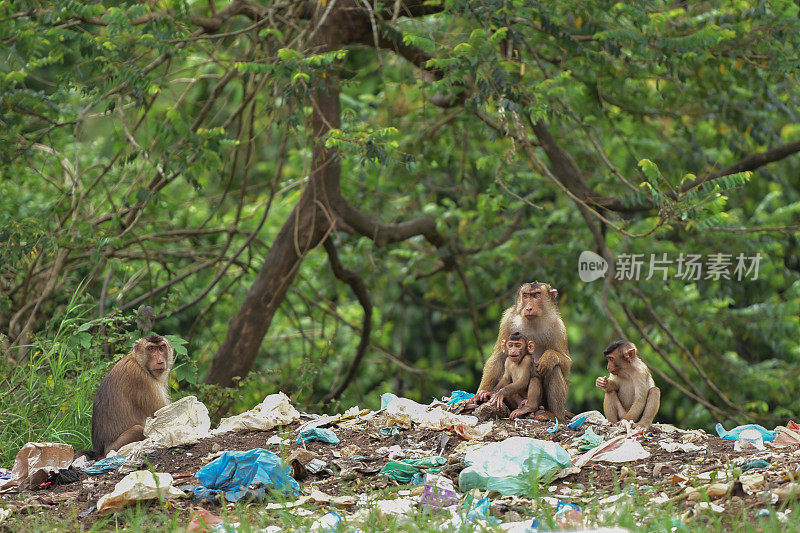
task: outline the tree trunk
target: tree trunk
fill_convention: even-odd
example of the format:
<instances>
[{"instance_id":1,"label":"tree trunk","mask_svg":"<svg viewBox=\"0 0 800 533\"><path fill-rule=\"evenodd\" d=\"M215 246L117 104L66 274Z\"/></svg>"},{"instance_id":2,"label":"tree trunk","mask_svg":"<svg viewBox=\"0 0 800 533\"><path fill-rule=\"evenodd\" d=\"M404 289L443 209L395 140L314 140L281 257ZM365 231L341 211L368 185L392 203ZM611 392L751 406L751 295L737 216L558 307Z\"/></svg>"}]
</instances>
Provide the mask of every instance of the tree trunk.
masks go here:
<instances>
[{"instance_id":1,"label":"tree trunk","mask_svg":"<svg viewBox=\"0 0 800 533\"><path fill-rule=\"evenodd\" d=\"M309 182L299 201L287 219L273 243L255 280L239 310L229 323L227 336L214 357L207 382L231 387L234 377L244 377L251 368L274 316L306 255L320 244L331 229L335 215L331 206L330 195L338 199L341 170L335 151L325 148L323 138L331 128L340 128L340 109L338 79L335 72L328 72L324 87L313 95L312 128L312 164ZM336 50L336 40L324 24L317 35L318 50Z\"/></svg>"}]
</instances>

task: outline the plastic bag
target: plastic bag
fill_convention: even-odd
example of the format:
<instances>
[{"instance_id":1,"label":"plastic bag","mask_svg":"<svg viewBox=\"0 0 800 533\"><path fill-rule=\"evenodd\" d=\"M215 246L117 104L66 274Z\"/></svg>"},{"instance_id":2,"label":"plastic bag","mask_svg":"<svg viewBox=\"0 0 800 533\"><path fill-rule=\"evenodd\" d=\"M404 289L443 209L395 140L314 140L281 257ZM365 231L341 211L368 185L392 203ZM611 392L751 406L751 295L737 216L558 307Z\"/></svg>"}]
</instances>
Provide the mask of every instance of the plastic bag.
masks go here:
<instances>
[{"instance_id":1,"label":"plastic bag","mask_svg":"<svg viewBox=\"0 0 800 533\"><path fill-rule=\"evenodd\" d=\"M581 443L578 450L582 452L587 451L599 445L603 442L603 437L594 433L593 428L589 427L585 431L582 435L574 438L572 442L579 442Z\"/></svg>"},{"instance_id":2,"label":"plastic bag","mask_svg":"<svg viewBox=\"0 0 800 533\"><path fill-rule=\"evenodd\" d=\"M570 465L570 456L561 446L553 442L523 437L512 437L500 442L491 443L466 453L464 459L467 466L459 475L459 489L463 492L474 488L494 490L507 495L521 495L526 493L532 480Z\"/></svg>"},{"instance_id":3,"label":"plastic bag","mask_svg":"<svg viewBox=\"0 0 800 533\"><path fill-rule=\"evenodd\" d=\"M288 397L283 393L268 395L258 406L248 411L232 417L224 418L219 422L219 427L211 432L215 435L245 429L269 430L278 425L287 425L300 419L300 414L291 404Z\"/></svg>"},{"instance_id":4,"label":"plastic bag","mask_svg":"<svg viewBox=\"0 0 800 533\"><path fill-rule=\"evenodd\" d=\"M183 492L172 485L173 479L169 473L155 473L145 470L141 470L129 474L116 484L112 492L101 497L97 504L97 512L101 514L117 511L125 506L138 501L163 498L168 499L188 496Z\"/></svg>"},{"instance_id":5,"label":"plastic bag","mask_svg":"<svg viewBox=\"0 0 800 533\"><path fill-rule=\"evenodd\" d=\"M773 447L783 447L800 444L800 427L795 421L789 421L786 426L777 426L775 430L776 436L773 442Z\"/></svg>"},{"instance_id":6,"label":"plastic bag","mask_svg":"<svg viewBox=\"0 0 800 533\"><path fill-rule=\"evenodd\" d=\"M46 481L51 474L57 472L61 469L67 469L73 460L74 452L72 445L57 443L47 443L29 442L22 447L17 454L10 478L0 485L0 492L8 492L33 488Z\"/></svg>"},{"instance_id":7,"label":"plastic bag","mask_svg":"<svg viewBox=\"0 0 800 533\"><path fill-rule=\"evenodd\" d=\"M477 417L469 415L457 415L447 411L439 406L434 407L423 405L406 398L400 398L390 393L385 393L381 398L383 406L385 398L391 400L384 406L388 415L388 423L400 425L409 428L412 422L423 428L438 430L449 430L453 431L465 439L472 440L482 439L490 432L493 425L491 421L478 425Z\"/></svg>"},{"instance_id":8,"label":"plastic bag","mask_svg":"<svg viewBox=\"0 0 800 533\"><path fill-rule=\"evenodd\" d=\"M82 469L85 473L94 475L102 473L116 471L126 460L126 455L115 455L113 456L104 458L95 462L91 465Z\"/></svg>"},{"instance_id":9,"label":"plastic bag","mask_svg":"<svg viewBox=\"0 0 800 533\"><path fill-rule=\"evenodd\" d=\"M320 441L329 444L339 444L340 440L332 430L325 428L313 428L302 431L297 438L297 444L302 444L313 441Z\"/></svg>"},{"instance_id":10,"label":"plastic bag","mask_svg":"<svg viewBox=\"0 0 800 533\"><path fill-rule=\"evenodd\" d=\"M749 429L757 431L762 434L762 440L765 442L775 440L775 431L770 431L760 425L754 424L741 425L728 431L723 427L721 423L717 423L715 429L718 435L722 438L729 440L738 440L741 432Z\"/></svg>"},{"instance_id":11,"label":"plastic bag","mask_svg":"<svg viewBox=\"0 0 800 533\"><path fill-rule=\"evenodd\" d=\"M226 451L219 457L199 470L196 476L203 486L224 491L226 499L233 502L245 496L248 485L255 483L262 483L278 490L295 495L299 494L300 490L299 484L290 474L291 470L278 455L266 450L258 448L247 451Z\"/></svg>"},{"instance_id":12,"label":"plastic bag","mask_svg":"<svg viewBox=\"0 0 800 533\"><path fill-rule=\"evenodd\" d=\"M593 448L582 455L574 461L573 466L579 469L590 461L626 462L649 458L651 454L635 439L629 438L625 435L619 435Z\"/></svg>"},{"instance_id":13,"label":"plastic bag","mask_svg":"<svg viewBox=\"0 0 800 533\"><path fill-rule=\"evenodd\" d=\"M401 461L390 461L378 472L403 484L411 483L416 474L420 472L421 469L427 472L435 473L439 471L439 467L446 463L446 458L439 456L417 459L405 459Z\"/></svg>"},{"instance_id":14,"label":"plastic bag","mask_svg":"<svg viewBox=\"0 0 800 533\"><path fill-rule=\"evenodd\" d=\"M460 401L470 399L474 397L474 393L469 392L461 390L456 390L451 393L449 401L447 403L448 405L456 403Z\"/></svg>"}]
</instances>

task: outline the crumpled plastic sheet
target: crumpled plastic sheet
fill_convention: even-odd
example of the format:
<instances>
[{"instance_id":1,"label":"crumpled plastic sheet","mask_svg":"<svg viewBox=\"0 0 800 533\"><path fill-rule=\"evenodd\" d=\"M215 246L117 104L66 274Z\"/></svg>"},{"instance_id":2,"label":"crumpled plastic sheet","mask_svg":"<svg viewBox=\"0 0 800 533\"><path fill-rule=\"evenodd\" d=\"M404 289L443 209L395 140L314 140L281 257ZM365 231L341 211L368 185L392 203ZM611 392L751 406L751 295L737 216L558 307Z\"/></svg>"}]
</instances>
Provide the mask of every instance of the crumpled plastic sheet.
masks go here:
<instances>
[{"instance_id":1,"label":"crumpled plastic sheet","mask_svg":"<svg viewBox=\"0 0 800 533\"><path fill-rule=\"evenodd\" d=\"M287 425L300 419L300 414L291 404L289 399L282 391L268 396L257 406L249 411L232 417L223 418L217 428L210 433L214 435L245 429L268 430L279 425Z\"/></svg>"},{"instance_id":2,"label":"crumpled plastic sheet","mask_svg":"<svg viewBox=\"0 0 800 533\"><path fill-rule=\"evenodd\" d=\"M317 441L323 442L329 444L339 444L340 440L336 435L333 430L325 428L312 428L302 431L297 437L297 444L305 444L306 442Z\"/></svg>"},{"instance_id":3,"label":"crumpled plastic sheet","mask_svg":"<svg viewBox=\"0 0 800 533\"><path fill-rule=\"evenodd\" d=\"M74 452L72 445L60 443L49 443L29 442L20 449L16 456L10 479L0 484L0 492L14 492L18 490L27 490L33 488L46 481L51 474L57 472L61 469L67 469L73 460Z\"/></svg>"},{"instance_id":4,"label":"crumpled plastic sheet","mask_svg":"<svg viewBox=\"0 0 800 533\"><path fill-rule=\"evenodd\" d=\"M186 497L185 493L172 485L173 479L169 473L154 473L147 470L141 470L130 473L117 483L112 492L101 497L97 504L97 513L102 514L114 512L128 505L139 501L155 499L170 499Z\"/></svg>"},{"instance_id":5,"label":"crumpled plastic sheet","mask_svg":"<svg viewBox=\"0 0 800 533\"><path fill-rule=\"evenodd\" d=\"M207 488L225 491L226 500L233 502L237 501L246 495L248 485L256 483L261 483L277 490L296 495L300 492L299 483L290 475L291 469L280 457L269 451L259 448L246 451L226 451L219 457L199 470L196 475L201 484Z\"/></svg>"},{"instance_id":6,"label":"crumpled plastic sheet","mask_svg":"<svg viewBox=\"0 0 800 533\"><path fill-rule=\"evenodd\" d=\"M591 410L574 415L570 420L570 425L571 425L581 419L584 419L584 423L588 423L595 424L606 425L610 423L608 421L602 413L596 410Z\"/></svg>"},{"instance_id":7,"label":"crumpled plastic sheet","mask_svg":"<svg viewBox=\"0 0 800 533\"><path fill-rule=\"evenodd\" d=\"M749 429L757 431L762 434L762 440L765 442L775 440L775 432L767 430L767 429L760 425L754 424L750 424L738 426L728 431L723 427L721 423L717 423L715 427L716 432L721 438L734 441L739 439L741 432Z\"/></svg>"},{"instance_id":8,"label":"crumpled plastic sheet","mask_svg":"<svg viewBox=\"0 0 800 533\"><path fill-rule=\"evenodd\" d=\"M93 464L82 469L85 473L94 475L107 472L116 471L126 460L126 455L114 455L94 462Z\"/></svg>"},{"instance_id":9,"label":"crumpled plastic sheet","mask_svg":"<svg viewBox=\"0 0 800 533\"><path fill-rule=\"evenodd\" d=\"M459 475L459 489L463 492L476 488L483 490L494 490L507 495L523 495L530 489L529 482L534 477L542 477L569 466L571 461L568 452L555 442L535 439L528 437L511 437L499 442L494 442L465 453L464 461L467 466Z\"/></svg>"},{"instance_id":10,"label":"crumpled plastic sheet","mask_svg":"<svg viewBox=\"0 0 800 533\"><path fill-rule=\"evenodd\" d=\"M422 472L429 472L434 473L439 472L441 465L446 464L446 458L439 456L418 459L404 459L400 461L389 461L382 467L379 473L397 481L402 484L414 483L415 477L421 481L424 480L424 476L416 476Z\"/></svg>"},{"instance_id":11,"label":"crumpled plastic sheet","mask_svg":"<svg viewBox=\"0 0 800 533\"><path fill-rule=\"evenodd\" d=\"M578 450L583 452L593 448L601 444L603 440L602 436L595 433L593 429L590 427L585 430L583 434L573 439L573 442L579 442L581 443Z\"/></svg>"},{"instance_id":12,"label":"crumpled plastic sheet","mask_svg":"<svg viewBox=\"0 0 800 533\"><path fill-rule=\"evenodd\" d=\"M145 453L161 448L193 444L210 435L210 420L207 407L194 396L187 396L165 406L155 412L153 417L147 417L144 429L145 440L124 445L117 451L119 455L139 456L140 459Z\"/></svg>"},{"instance_id":13,"label":"crumpled plastic sheet","mask_svg":"<svg viewBox=\"0 0 800 533\"><path fill-rule=\"evenodd\" d=\"M467 400L473 398L476 394L461 390L456 390L451 393L449 401L446 403L449 405L454 404L458 402L463 400Z\"/></svg>"},{"instance_id":14,"label":"crumpled plastic sheet","mask_svg":"<svg viewBox=\"0 0 800 533\"><path fill-rule=\"evenodd\" d=\"M478 425L477 417L469 415L457 415L445 410L439 406L435 407L423 405L406 398L395 397L385 407L389 420L389 425L396 424L405 427L411 427L412 422L417 424L421 427L434 430L451 430L466 440L478 440L484 438L491 430L493 425L491 421ZM381 397L383 402L386 393Z\"/></svg>"},{"instance_id":15,"label":"crumpled plastic sheet","mask_svg":"<svg viewBox=\"0 0 800 533\"><path fill-rule=\"evenodd\" d=\"M793 421L789 421L786 426L777 426L775 430L776 436L772 444L775 447L785 447L793 445L800 444L800 425Z\"/></svg>"},{"instance_id":16,"label":"crumpled plastic sheet","mask_svg":"<svg viewBox=\"0 0 800 533\"><path fill-rule=\"evenodd\" d=\"M572 464L573 467L581 468L590 461L625 462L649 458L651 454L636 440L625 435L620 435L607 441L592 449L575 459Z\"/></svg>"}]
</instances>

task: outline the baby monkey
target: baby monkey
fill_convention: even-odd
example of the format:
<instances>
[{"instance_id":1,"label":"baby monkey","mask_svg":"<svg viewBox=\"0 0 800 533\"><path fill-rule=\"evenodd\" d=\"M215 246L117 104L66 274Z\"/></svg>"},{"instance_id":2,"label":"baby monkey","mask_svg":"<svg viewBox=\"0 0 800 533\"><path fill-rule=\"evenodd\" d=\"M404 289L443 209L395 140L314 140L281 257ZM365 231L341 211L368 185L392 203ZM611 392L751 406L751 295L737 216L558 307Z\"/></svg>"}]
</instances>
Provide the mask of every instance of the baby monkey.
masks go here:
<instances>
[{"instance_id":1,"label":"baby monkey","mask_svg":"<svg viewBox=\"0 0 800 533\"><path fill-rule=\"evenodd\" d=\"M626 340L615 340L603 352L606 357L610 376L601 376L596 379L596 386L604 391L604 414L612 424L624 419L634 422L636 426L646 429L651 425L660 405L660 389L656 386L649 370L639 356L635 344Z\"/></svg>"},{"instance_id":2,"label":"baby monkey","mask_svg":"<svg viewBox=\"0 0 800 533\"><path fill-rule=\"evenodd\" d=\"M497 409L502 409L504 402L510 409L515 409L511 414L511 419L519 417L536 410L541 400L542 380L540 376L536 375L532 357L535 347L534 341L528 339L519 332L515 332L506 339L501 341L502 350L505 356L504 369L503 375L494 389L490 391L480 391L476 396L475 400L479 402L487 401ZM531 389L537 400L531 402Z\"/></svg>"}]
</instances>

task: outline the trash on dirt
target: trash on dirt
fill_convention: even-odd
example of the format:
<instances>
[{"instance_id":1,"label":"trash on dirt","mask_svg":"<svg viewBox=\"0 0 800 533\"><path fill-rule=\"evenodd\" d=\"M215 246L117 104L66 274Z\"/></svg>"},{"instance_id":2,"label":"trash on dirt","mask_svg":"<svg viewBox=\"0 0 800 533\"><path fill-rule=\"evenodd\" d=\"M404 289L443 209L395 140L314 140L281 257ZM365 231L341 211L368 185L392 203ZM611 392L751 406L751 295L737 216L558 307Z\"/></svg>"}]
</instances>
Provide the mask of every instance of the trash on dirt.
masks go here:
<instances>
[{"instance_id":1,"label":"trash on dirt","mask_svg":"<svg viewBox=\"0 0 800 533\"><path fill-rule=\"evenodd\" d=\"M449 405L454 404L460 401L470 399L474 397L474 393L470 393L466 391L460 390L456 390L451 393L448 401L446 403Z\"/></svg>"},{"instance_id":2,"label":"trash on dirt","mask_svg":"<svg viewBox=\"0 0 800 533\"><path fill-rule=\"evenodd\" d=\"M705 447L699 446L691 443L665 442L661 441L657 443L661 448L668 452L673 453L678 451L687 452L699 451L705 449Z\"/></svg>"},{"instance_id":3,"label":"trash on dirt","mask_svg":"<svg viewBox=\"0 0 800 533\"><path fill-rule=\"evenodd\" d=\"M83 469L91 465L92 461L85 455L80 455L71 463L70 467L76 469ZM0 479L2 479L2 476L0 476Z\"/></svg>"},{"instance_id":4,"label":"trash on dirt","mask_svg":"<svg viewBox=\"0 0 800 533\"><path fill-rule=\"evenodd\" d=\"M279 445L288 446L291 444L291 440L282 438L280 435L273 435L266 441L266 445Z\"/></svg>"},{"instance_id":5,"label":"trash on dirt","mask_svg":"<svg viewBox=\"0 0 800 533\"><path fill-rule=\"evenodd\" d=\"M800 483L792 483L779 487L773 490L773 493L777 496L779 501L783 501L787 500L791 498L796 498L800 497Z\"/></svg>"},{"instance_id":6,"label":"trash on dirt","mask_svg":"<svg viewBox=\"0 0 800 533\"><path fill-rule=\"evenodd\" d=\"M358 501L356 497L351 495L331 496L313 487L309 496L314 502L326 505L332 505L340 507L351 507L356 505Z\"/></svg>"},{"instance_id":7,"label":"trash on dirt","mask_svg":"<svg viewBox=\"0 0 800 533\"><path fill-rule=\"evenodd\" d=\"M765 477L763 473L753 472L741 474L738 479L741 484L743 489L746 494L753 494L763 489L765 484Z\"/></svg>"},{"instance_id":8,"label":"trash on dirt","mask_svg":"<svg viewBox=\"0 0 800 533\"><path fill-rule=\"evenodd\" d=\"M119 449L118 453L122 455L128 455L138 448L146 447L153 448L170 447L193 444L197 443L200 439L209 436L211 423L207 407L194 396L187 396L165 406L156 411L153 417L147 417L143 433L147 439L143 441L127 444Z\"/></svg>"},{"instance_id":9,"label":"trash on dirt","mask_svg":"<svg viewBox=\"0 0 800 533\"><path fill-rule=\"evenodd\" d=\"M398 515L407 516L413 513L416 505L415 501L409 498L398 498L394 499L374 500L370 502L378 512L384 515Z\"/></svg>"},{"instance_id":10,"label":"trash on dirt","mask_svg":"<svg viewBox=\"0 0 800 533\"><path fill-rule=\"evenodd\" d=\"M66 469L60 469L50 475L47 481L53 485L65 485L74 483L80 480L82 476L86 476L86 474L80 470L70 467Z\"/></svg>"},{"instance_id":11,"label":"trash on dirt","mask_svg":"<svg viewBox=\"0 0 800 533\"><path fill-rule=\"evenodd\" d=\"M702 510L710 510L717 513L720 513L724 511L724 508L721 506L712 502L701 502L697 504L696 508Z\"/></svg>"},{"instance_id":12,"label":"trash on dirt","mask_svg":"<svg viewBox=\"0 0 800 533\"><path fill-rule=\"evenodd\" d=\"M381 434L388 437L394 436L399 434L403 428L400 426L394 425L396 426L390 426L379 429Z\"/></svg>"},{"instance_id":13,"label":"trash on dirt","mask_svg":"<svg viewBox=\"0 0 800 533\"><path fill-rule=\"evenodd\" d=\"M582 419L585 421L582 423L588 423L602 425L607 425L610 423L608 421L602 413L596 410L591 410L574 415L570 420L570 424L576 423L578 420Z\"/></svg>"},{"instance_id":14,"label":"trash on dirt","mask_svg":"<svg viewBox=\"0 0 800 533\"><path fill-rule=\"evenodd\" d=\"M300 490L299 484L290 474L291 469L283 461L280 457L272 452L259 448L246 451L226 451L218 458L206 465L197 472L196 477L204 487L224 491L226 499L233 502L237 501L246 495L248 485L260 483L265 486L295 495L299 494Z\"/></svg>"},{"instance_id":15,"label":"trash on dirt","mask_svg":"<svg viewBox=\"0 0 800 533\"><path fill-rule=\"evenodd\" d=\"M573 421L569 423L567 427L571 430L576 431L578 431L583 424L588 418L588 415L584 415L577 418Z\"/></svg>"},{"instance_id":16,"label":"trash on dirt","mask_svg":"<svg viewBox=\"0 0 800 533\"><path fill-rule=\"evenodd\" d=\"M398 425L404 427L411 427L412 422L417 424L421 427L434 430L452 430L466 440L479 440L486 436L491 430L493 423L489 422L479 425L477 417L469 415L458 415L447 411L439 405L423 405L406 398L394 397L387 397L387 393L381 396L382 406L385 400L389 400L385 407L387 415L387 425Z\"/></svg>"},{"instance_id":17,"label":"trash on dirt","mask_svg":"<svg viewBox=\"0 0 800 533\"><path fill-rule=\"evenodd\" d=\"M304 444L308 442L317 441L329 444L339 444L340 440L331 429L323 428L312 428L300 432L297 437L297 444Z\"/></svg>"},{"instance_id":18,"label":"trash on dirt","mask_svg":"<svg viewBox=\"0 0 800 533\"><path fill-rule=\"evenodd\" d=\"M128 505L139 501L155 499L169 499L187 497L185 493L172 485L173 481L172 476L167 473L154 473L147 470L140 470L129 474L117 483L112 492L101 497L97 504L97 513L102 514L114 512Z\"/></svg>"},{"instance_id":19,"label":"trash on dirt","mask_svg":"<svg viewBox=\"0 0 800 533\"><path fill-rule=\"evenodd\" d=\"M123 455L113 455L115 456L110 456L95 462L90 466L83 468L83 471L88 474L94 475L109 472L116 471L125 461L127 456Z\"/></svg>"},{"instance_id":20,"label":"trash on dirt","mask_svg":"<svg viewBox=\"0 0 800 533\"><path fill-rule=\"evenodd\" d=\"M768 468L770 465L770 463L762 459L758 460L751 461L742 465L741 469L743 473L752 470L759 470Z\"/></svg>"},{"instance_id":21,"label":"trash on dirt","mask_svg":"<svg viewBox=\"0 0 800 533\"><path fill-rule=\"evenodd\" d=\"M464 462L467 466L459 475L459 488L462 492L477 488L484 490L496 490L502 494L521 495L529 491L529 480L533 477L544 477L558 470L569 466L571 460L568 452L555 442L535 439L527 437L511 437L502 441L490 443L465 453Z\"/></svg>"},{"instance_id":22,"label":"trash on dirt","mask_svg":"<svg viewBox=\"0 0 800 533\"><path fill-rule=\"evenodd\" d=\"M308 462L305 466L309 473L315 474L321 471L327 466L326 462L320 459L315 458Z\"/></svg>"},{"instance_id":23,"label":"trash on dirt","mask_svg":"<svg viewBox=\"0 0 800 533\"><path fill-rule=\"evenodd\" d=\"M729 440L739 440L741 433L747 430L754 430L760 434L764 442L775 440L775 432L768 430L762 426L755 424L742 425L732 429L729 431L725 430L721 423L717 423L715 429L719 437Z\"/></svg>"},{"instance_id":24,"label":"trash on dirt","mask_svg":"<svg viewBox=\"0 0 800 533\"><path fill-rule=\"evenodd\" d=\"M437 456L428 458L416 459L403 459L400 461L391 461L385 464L381 469L379 473L397 481L402 484L413 483L415 476L421 485L424 477L416 475L425 472L435 473L439 471L439 467L447 462L444 457Z\"/></svg>"},{"instance_id":25,"label":"trash on dirt","mask_svg":"<svg viewBox=\"0 0 800 533\"><path fill-rule=\"evenodd\" d=\"M786 426L777 426L775 429L776 436L771 445L778 448L800 444L800 425L793 421L789 421Z\"/></svg>"},{"instance_id":26,"label":"trash on dirt","mask_svg":"<svg viewBox=\"0 0 800 533\"><path fill-rule=\"evenodd\" d=\"M421 500L421 508L424 513L434 513L448 507L459 503L459 498L453 483L449 478L434 474L428 474L425 479L425 484Z\"/></svg>"},{"instance_id":27,"label":"trash on dirt","mask_svg":"<svg viewBox=\"0 0 800 533\"><path fill-rule=\"evenodd\" d=\"M188 532L202 532L204 533L213 531L217 529L217 526L224 522L223 518L211 511L201 508L193 508L191 515L191 519L187 529Z\"/></svg>"},{"instance_id":28,"label":"trash on dirt","mask_svg":"<svg viewBox=\"0 0 800 533\"><path fill-rule=\"evenodd\" d=\"M29 442L18 451L9 479L0 484L0 492L15 492L21 490L26 490L36 487L47 480L50 475L62 469L67 469L73 460L74 452L72 445L57 443L49 443Z\"/></svg>"},{"instance_id":29,"label":"trash on dirt","mask_svg":"<svg viewBox=\"0 0 800 533\"><path fill-rule=\"evenodd\" d=\"M650 454L638 441L625 435L619 435L586 452L575 460L571 466L581 468L590 461L625 462L649 458Z\"/></svg>"},{"instance_id":30,"label":"trash on dirt","mask_svg":"<svg viewBox=\"0 0 800 533\"><path fill-rule=\"evenodd\" d=\"M258 406L244 413L231 417L223 418L220 422L218 427L210 432L216 435L244 429L269 430L278 425L287 425L300 419L300 414L291 404L289 398L282 392L266 396Z\"/></svg>"},{"instance_id":31,"label":"trash on dirt","mask_svg":"<svg viewBox=\"0 0 800 533\"><path fill-rule=\"evenodd\" d=\"M593 429L589 426L582 435L574 438L572 442L581 443L578 448L579 451L584 452L589 450L601 444L603 440L603 437L594 433Z\"/></svg>"},{"instance_id":32,"label":"trash on dirt","mask_svg":"<svg viewBox=\"0 0 800 533\"><path fill-rule=\"evenodd\" d=\"M745 429L739 433L739 436L734 445L734 451L757 450L764 450L765 448L764 442L761 433L754 429Z\"/></svg>"},{"instance_id":33,"label":"trash on dirt","mask_svg":"<svg viewBox=\"0 0 800 533\"><path fill-rule=\"evenodd\" d=\"M559 501L557 505L555 513L553 517L556 529L562 530L565 529L581 529L583 518L581 506L567 502ZM530 527L535 531L539 530L540 524L538 518L535 518Z\"/></svg>"},{"instance_id":34,"label":"trash on dirt","mask_svg":"<svg viewBox=\"0 0 800 533\"><path fill-rule=\"evenodd\" d=\"M342 522L342 517L337 513L333 511L329 511L319 519L313 522L308 531L312 533L329 532L334 532L338 529Z\"/></svg>"},{"instance_id":35,"label":"trash on dirt","mask_svg":"<svg viewBox=\"0 0 800 533\"><path fill-rule=\"evenodd\" d=\"M8 508L4 509L0 508L0 524L2 524L7 518L11 516L12 513L12 509Z\"/></svg>"},{"instance_id":36,"label":"trash on dirt","mask_svg":"<svg viewBox=\"0 0 800 533\"><path fill-rule=\"evenodd\" d=\"M549 433L554 433L558 430L559 426L559 422L558 419L556 419L554 425L546 430Z\"/></svg>"}]
</instances>

